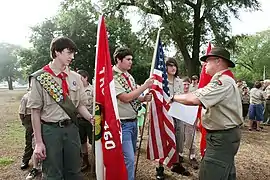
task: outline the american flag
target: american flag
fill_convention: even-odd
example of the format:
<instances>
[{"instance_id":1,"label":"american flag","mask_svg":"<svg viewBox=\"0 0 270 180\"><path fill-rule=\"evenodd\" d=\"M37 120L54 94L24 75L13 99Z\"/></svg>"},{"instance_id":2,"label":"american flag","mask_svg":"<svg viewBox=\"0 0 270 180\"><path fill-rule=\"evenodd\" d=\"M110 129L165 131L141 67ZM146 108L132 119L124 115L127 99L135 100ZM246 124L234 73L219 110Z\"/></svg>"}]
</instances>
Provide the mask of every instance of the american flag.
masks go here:
<instances>
[{"instance_id":1,"label":"american flag","mask_svg":"<svg viewBox=\"0 0 270 180\"><path fill-rule=\"evenodd\" d=\"M147 152L147 158L151 160L157 160L170 168L176 161L176 153L175 132L173 119L168 113L170 106L168 103L170 100L170 96L168 84L168 80L164 58L164 54L162 46L160 39L159 38L158 44L155 62L153 74L155 80L151 90L153 95L153 100L151 101L150 112L150 127L148 143Z\"/></svg>"}]
</instances>

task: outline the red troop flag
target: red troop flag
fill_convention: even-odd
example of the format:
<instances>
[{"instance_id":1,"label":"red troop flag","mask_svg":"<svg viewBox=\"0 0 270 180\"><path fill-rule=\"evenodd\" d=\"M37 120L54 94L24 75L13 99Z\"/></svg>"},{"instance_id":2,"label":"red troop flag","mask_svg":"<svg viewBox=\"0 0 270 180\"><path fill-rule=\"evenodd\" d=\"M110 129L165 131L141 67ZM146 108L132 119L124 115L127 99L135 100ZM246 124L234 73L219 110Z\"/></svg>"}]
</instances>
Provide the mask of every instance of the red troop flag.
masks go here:
<instances>
[{"instance_id":1,"label":"red troop flag","mask_svg":"<svg viewBox=\"0 0 270 180\"><path fill-rule=\"evenodd\" d=\"M202 121L201 116L202 116L201 112L202 110L202 106L199 106L198 114L199 122L199 127L201 134L200 148L201 156L203 157L205 152L206 146L206 134L207 134L206 130L202 125ZM205 64L206 63L203 63L201 72L200 77L198 88L202 88L208 84L211 80L211 78L213 77L206 73ZM210 53L212 46L211 48L211 43L209 42L207 50L206 55Z\"/></svg>"},{"instance_id":2,"label":"red troop flag","mask_svg":"<svg viewBox=\"0 0 270 180\"><path fill-rule=\"evenodd\" d=\"M168 115L170 98L168 83L166 68L164 59L164 55L161 43L159 39L156 49L156 56L154 66L153 76L155 80L151 91L153 95L153 100L151 101L150 112L150 127L148 143L147 152L147 158L151 160L159 160L159 162L170 167L177 161L176 150L175 134L173 118Z\"/></svg>"},{"instance_id":3,"label":"red troop flag","mask_svg":"<svg viewBox=\"0 0 270 180\"><path fill-rule=\"evenodd\" d=\"M127 172L125 164L122 150L121 137L121 127L119 117L114 83L110 56L107 35L104 17L100 16L97 39L96 57L95 80L95 99L96 103L95 108L95 136L96 174L98 180L127 180Z\"/></svg>"}]
</instances>

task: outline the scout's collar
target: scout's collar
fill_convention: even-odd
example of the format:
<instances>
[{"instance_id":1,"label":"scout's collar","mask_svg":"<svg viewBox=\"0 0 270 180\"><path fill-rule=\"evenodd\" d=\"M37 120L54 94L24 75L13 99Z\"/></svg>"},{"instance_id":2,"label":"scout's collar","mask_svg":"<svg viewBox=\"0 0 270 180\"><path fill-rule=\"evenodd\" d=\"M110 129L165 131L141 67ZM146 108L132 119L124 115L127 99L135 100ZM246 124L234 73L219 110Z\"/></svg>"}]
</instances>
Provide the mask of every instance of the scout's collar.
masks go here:
<instances>
[{"instance_id":1,"label":"scout's collar","mask_svg":"<svg viewBox=\"0 0 270 180\"><path fill-rule=\"evenodd\" d=\"M120 74L124 73L125 75L129 76L129 75L128 71L124 72L119 69L115 64L113 67L113 71L117 72L115 73L120 73Z\"/></svg>"},{"instance_id":2,"label":"scout's collar","mask_svg":"<svg viewBox=\"0 0 270 180\"><path fill-rule=\"evenodd\" d=\"M87 90L91 91L92 89L92 85L89 83L87 87L85 87L85 90Z\"/></svg>"},{"instance_id":3,"label":"scout's collar","mask_svg":"<svg viewBox=\"0 0 270 180\"><path fill-rule=\"evenodd\" d=\"M54 65L51 61L49 64L49 66L57 77L62 71L58 70L60 69L56 67L55 64ZM68 66L66 66L65 70L62 72L65 72L69 77L70 70Z\"/></svg>"}]
</instances>

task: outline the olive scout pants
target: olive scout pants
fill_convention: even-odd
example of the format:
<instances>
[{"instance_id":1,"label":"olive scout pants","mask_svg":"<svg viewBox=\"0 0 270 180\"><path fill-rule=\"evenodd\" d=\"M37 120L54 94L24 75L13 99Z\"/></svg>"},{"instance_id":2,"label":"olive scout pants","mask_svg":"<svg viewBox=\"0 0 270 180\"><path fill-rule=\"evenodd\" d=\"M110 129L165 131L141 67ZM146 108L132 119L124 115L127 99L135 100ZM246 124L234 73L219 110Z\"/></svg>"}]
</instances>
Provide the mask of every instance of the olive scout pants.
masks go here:
<instances>
[{"instance_id":1,"label":"olive scout pants","mask_svg":"<svg viewBox=\"0 0 270 180\"><path fill-rule=\"evenodd\" d=\"M56 124L42 124L42 135L43 139L46 149L46 158L43 162L42 167L42 176L43 180L82 180L83 178L81 171L80 156L80 150L81 146L79 132L78 127L73 123L64 127L60 127Z\"/></svg>"},{"instance_id":2,"label":"olive scout pants","mask_svg":"<svg viewBox=\"0 0 270 180\"><path fill-rule=\"evenodd\" d=\"M241 135L240 129L237 127L227 130L208 131L206 139L207 140L207 144L205 156L202 160L199 175L200 180L236 180L236 171L234 163L234 158L239 148L240 143Z\"/></svg>"},{"instance_id":3,"label":"olive scout pants","mask_svg":"<svg viewBox=\"0 0 270 180\"><path fill-rule=\"evenodd\" d=\"M24 154L22 158L22 162L26 164L28 164L31 158L33 153L32 144L32 139L33 131L31 121L31 115L25 115L24 119L22 121L22 125L24 126L25 130L25 145Z\"/></svg>"}]
</instances>

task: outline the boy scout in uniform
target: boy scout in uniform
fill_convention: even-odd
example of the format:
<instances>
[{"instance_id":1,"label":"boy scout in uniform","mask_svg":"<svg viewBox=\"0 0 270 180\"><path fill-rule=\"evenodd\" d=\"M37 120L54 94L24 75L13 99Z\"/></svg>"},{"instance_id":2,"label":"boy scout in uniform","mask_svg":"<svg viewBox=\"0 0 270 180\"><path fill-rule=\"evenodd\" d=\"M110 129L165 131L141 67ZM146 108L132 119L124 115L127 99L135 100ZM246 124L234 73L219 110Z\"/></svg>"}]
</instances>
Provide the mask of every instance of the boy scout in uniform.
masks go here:
<instances>
[{"instance_id":1,"label":"boy scout in uniform","mask_svg":"<svg viewBox=\"0 0 270 180\"><path fill-rule=\"evenodd\" d=\"M198 89L198 83L199 79L197 75L193 75L191 78L191 82L190 89L189 91L192 92Z\"/></svg>"},{"instance_id":2,"label":"boy scout in uniform","mask_svg":"<svg viewBox=\"0 0 270 180\"><path fill-rule=\"evenodd\" d=\"M22 98L21 101L19 108L19 116L21 120L22 124L25 128L25 145L24 154L22 160L21 169L23 170L28 168L29 166L29 162L31 158L33 153L32 144L32 139L33 131L31 121L31 109L30 109L26 107L27 105L28 99L30 92L30 87L29 90Z\"/></svg>"},{"instance_id":3,"label":"boy scout in uniform","mask_svg":"<svg viewBox=\"0 0 270 180\"><path fill-rule=\"evenodd\" d=\"M80 75L73 71L69 70L68 66L74 58L74 54L76 50L76 45L71 39L64 37L59 37L52 40L50 47L51 58L54 60L40 70L31 75L31 81L32 87L27 106L31 108L33 131L34 129L35 144L36 142L34 153L38 159L43 160L42 169L42 175L44 180L79 180L83 179L80 164L80 140L76 117L77 115L76 110L86 119L90 121L92 120L92 116L85 106L87 103L87 99Z\"/></svg>"},{"instance_id":4,"label":"boy scout in uniform","mask_svg":"<svg viewBox=\"0 0 270 180\"><path fill-rule=\"evenodd\" d=\"M147 94L144 96L140 96L146 89L151 87L153 83L153 79L146 80L144 84L136 89L136 85L134 79L127 71L131 69L132 63L132 55L131 51L127 48L118 48L114 53L114 60L116 64L113 68L114 78L115 83L116 95L118 101L118 105L119 115L121 123L122 129L122 146L124 157L125 162L128 174L128 180L134 180L135 166L134 168L135 161L135 157L134 157L136 149L137 133L137 113L142 103L140 102L151 101L151 95Z\"/></svg>"},{"instance_id":5,"label":"boy scout in uniform","mask_svg":"<svg viewBox=\"0 0 270 180\"><path fill-rule=\"evenodd\" d=\"M183 128L183 122L178 119L174 118L173 117L174 121L175 134L176 146L176 150L178 154L177 158L177 162L173 163L173 165L171 169L171 171L185 176L189 176L190 172L183 166L183 156L181 149L183 149L183 144L182 144L184 136L182 136ZM179 75L179 70L177 62L174 58L168 57L166 60L166 70L168 78L168 84L171 97L172 96L178 94L182 94L184 89L183 86L183 80L179 78L178 73ZM156 178L157 180L161 180L165 179L164 170L163 164L160 163L158 168L156 168Z\"/></svg>"},{"instance_id":6,"label":"boy scout in uniform","mask_svg":"<svg viewBox=\"0 0 270 180\"><path fill-rule=\"evenodd\" d=\"M234 158L239 148L241 135L239 127L242 123L242 111L240 94L232 74L228 67L235 67L235 64L230 59L230 53L226 50L222 48L213 48L208 55L201 57L201 61L206 62L206 71L208 74L213 76L209 84L203 88L201 88L191 93L180 95L176 95L172 98L174 100L187 105L198 105L202 104L206 110L206 114L203 116L202 125L207 129L207 145L205 155L201 163L199 178L201 180L236 180L236 171L234 163Z\"/></svg>"},{"instance_id":7,"label":"boy scout in uniform","mask_svg":"<svg viewBox=\"0 0 270 180\"><path fill-rule=\"evenodd\" d=\"M90 165L89 163L88 154L88 149L87 138L88 136L89 143L92 144L92 124L88 121L79 115L79 119L78 123L79 127L79 131L81 143L82 161L83 159L82 168L81 166L82 171L86 170ZM78 70L77 73L81 75L81 79L83 83L84 88L87 96L88 101L87 102L87 106L86 106L89 112L92 114L93 108L93 87L88 81L89 75L87 71L83 70Z\"/></svg>"}]
</instances>

